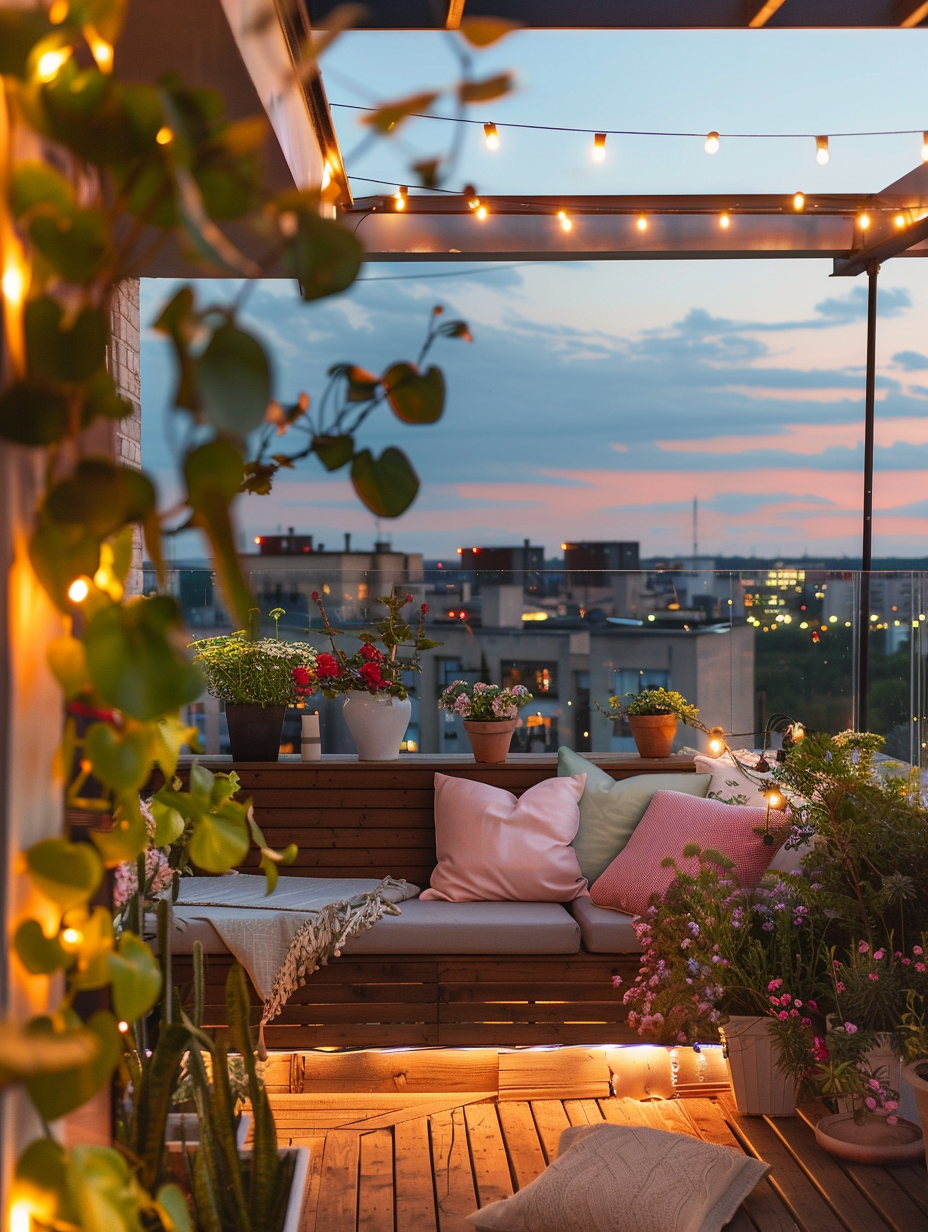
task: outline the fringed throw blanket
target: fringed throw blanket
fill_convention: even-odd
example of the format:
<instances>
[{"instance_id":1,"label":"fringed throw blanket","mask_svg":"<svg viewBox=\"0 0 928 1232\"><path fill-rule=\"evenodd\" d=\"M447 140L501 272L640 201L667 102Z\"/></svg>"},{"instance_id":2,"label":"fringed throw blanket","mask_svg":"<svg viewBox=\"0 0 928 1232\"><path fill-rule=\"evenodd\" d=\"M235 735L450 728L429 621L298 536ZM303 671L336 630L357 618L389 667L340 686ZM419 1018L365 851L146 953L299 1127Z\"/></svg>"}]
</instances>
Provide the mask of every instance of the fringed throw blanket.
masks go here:
<instances>
[{"instance_id":1,"label":"fringed throw blanket","mask_svg":"<svg viewBox=\"0 0 928 1232\"><path fill-rule=\"evenodd\" d=\"M385 915L400 915L396 904L419 894L418 887L399 879L282 878L273 893L267 896L264 876L232 874L217 877L181 879L176 919L204 919L212 925L235 958L246 968L258 993L265 1000L261 1028L278 1014L292 994L320 967L339 954L344 943L376 924Z\"/></svg>"}]
</instances>

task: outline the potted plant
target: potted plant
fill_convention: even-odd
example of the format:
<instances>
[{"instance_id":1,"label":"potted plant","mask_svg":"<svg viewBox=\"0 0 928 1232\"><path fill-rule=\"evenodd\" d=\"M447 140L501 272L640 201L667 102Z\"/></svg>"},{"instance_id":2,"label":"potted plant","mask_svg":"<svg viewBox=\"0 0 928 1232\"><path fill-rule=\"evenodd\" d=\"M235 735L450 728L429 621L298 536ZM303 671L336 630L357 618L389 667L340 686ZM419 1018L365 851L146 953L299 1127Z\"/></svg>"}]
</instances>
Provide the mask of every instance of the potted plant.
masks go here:
<instances>
[{"instance_id":1,"label":"potted plant","mask_svg":"<svg viewBox=\"0 0 928 1232\"><path fill-rule=\"evenodd\" d=\"M296 704L311 692L315 672L316 652L309 644L282 641L279 636L279 620L286 612L276 607L269 613L275 622L275 636L271 638L247 637L244 630L191 643L195 653L194 661L203 670L209 693L224 702L233 761L274 761L278 759L281 732L287 707Z\"/></svg>"},{"instance_id":2,"label":"potted plant","mask_svg":"<svg viewBox=\"0 0 928 1232\"><path fill-rule=\"evenodd\" d=\"M461 716L470 741L475 761L483 763L500 763L506 761L513 732L516 726L519 711L533 699L533 695L521 684L510 688L479 682L472 684L456 679L441 695L438 702L439 708Z\"/></svg>"},{"instance_id":3,"label":"potted plant","mask_svg":"<svg viewBox=\"0 0 928 1232\"><path fill-rule=\"evenodd\" d=\"M409 690L403 678L405 674L421 671L421 652L441 645L423 636L428 604L420 604L417 627L413 629L403 616L402 609L414 600L412 596L394 588L391 595L377 599L386 609L385 617L374 624L374 632L365 631L358 634L361 646L353 655L347 655L335 639L344 632L332 626L318 591L312 594L332 646L332 653L319 653L316 658L315 674L319 689L329 699L341 695L344 699L344 716L362 761L384 761L398 758L402 739L412 714ZM399 653L400 647L409 645L414 650L410 659L403 659Z\"/></svg>"},{"instance_id":4,"label":"potted plant","mask_svg":"<svg viewBox=\"0 0 928 1232\"><path fill-rule=\"evenodd\" d=\"M664 758L670 755L678 721L694 726L700 726L698 719L698 708L688 703L680 692L657 687L643 690L639 693L623 695L629 699L623 706L621 697L609 698L608 708L601 708L611 719L626 717L640 756L650 758Z\"/></svg>"}]
</instances>

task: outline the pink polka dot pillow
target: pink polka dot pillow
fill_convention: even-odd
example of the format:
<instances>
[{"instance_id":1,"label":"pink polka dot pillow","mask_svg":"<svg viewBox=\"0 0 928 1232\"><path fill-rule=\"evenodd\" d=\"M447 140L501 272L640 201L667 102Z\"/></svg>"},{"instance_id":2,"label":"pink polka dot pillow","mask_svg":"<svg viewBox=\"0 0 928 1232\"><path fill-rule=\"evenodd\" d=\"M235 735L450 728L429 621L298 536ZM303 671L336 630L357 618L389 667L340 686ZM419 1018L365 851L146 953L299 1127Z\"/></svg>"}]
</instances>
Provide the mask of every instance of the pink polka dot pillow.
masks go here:
<instances>
[{"instance_id":1,"label":"pink polka dot pillow","mask_svg":"<svg viewBox=\"0 0 928 1232\"><path fill-rule=\"evenodd\" d=\"M687 872L696 872L699 864L695 857L684 859L682 853L687 844L696 843L701 848L718 850L734 863L733 874L743 887L756 888L788 830L777 813L771 815L770 832L774 838L773 846L763 843L766 807L735 805L667 790L658 790L628 843L590 888L590 896L594 905L633 914L643 914L653 893L663 896L676 875L673 867L662 867L662 861L670 855Z\"/></svg>"}]
</instances>

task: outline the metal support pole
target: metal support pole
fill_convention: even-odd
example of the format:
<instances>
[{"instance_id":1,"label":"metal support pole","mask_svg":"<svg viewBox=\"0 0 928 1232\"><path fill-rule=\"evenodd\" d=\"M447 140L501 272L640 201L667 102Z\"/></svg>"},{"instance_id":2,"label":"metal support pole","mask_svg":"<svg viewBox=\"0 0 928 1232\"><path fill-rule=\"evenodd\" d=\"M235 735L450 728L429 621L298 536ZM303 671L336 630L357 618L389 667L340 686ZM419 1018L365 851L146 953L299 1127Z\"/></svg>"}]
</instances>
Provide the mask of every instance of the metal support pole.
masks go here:
<instances>
[{"instance_id":1,"label":"metal support pole","mask_svg":"<svg viewBox=\"0 0 928 1232\"><path fill-rule=\"evenodd\" d=\"M862 544L862 569L859 594L856 722L857 730L866 731L868 726L868 710L870 651L869 637L870 621L870 574L872 563L872 525L876 347L877 303L877 282L880 266L875 261L867 266L868 286L867 340L866 364L863 509Z\"/></svg>"}]
</instances>

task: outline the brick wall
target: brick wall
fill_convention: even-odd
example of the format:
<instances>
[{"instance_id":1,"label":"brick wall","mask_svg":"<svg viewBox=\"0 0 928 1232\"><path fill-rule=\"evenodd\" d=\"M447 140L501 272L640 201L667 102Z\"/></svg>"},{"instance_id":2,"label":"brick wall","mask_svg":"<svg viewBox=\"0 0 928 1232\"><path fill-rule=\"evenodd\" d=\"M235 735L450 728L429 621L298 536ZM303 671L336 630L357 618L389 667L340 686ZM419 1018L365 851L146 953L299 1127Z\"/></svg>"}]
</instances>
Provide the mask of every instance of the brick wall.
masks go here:
<instances>
[{"instance_id":1,"label":"brick wall","mask_svg":"<svg viewBox=\"0 0 928 1232\"><path fill-rule=\"evenodd\" d=\"M141 470L140 336L139 279L128 279L117 287L112 309L112 338L107 359L108 367L116 385L117 392L132 401L133 413L115 426L115 460L120 464ZM141 537L137 529L133 550L133 561L126 589L131 593L140 593L142 585L142 550Z\"/></svg>"}]
</instances>

